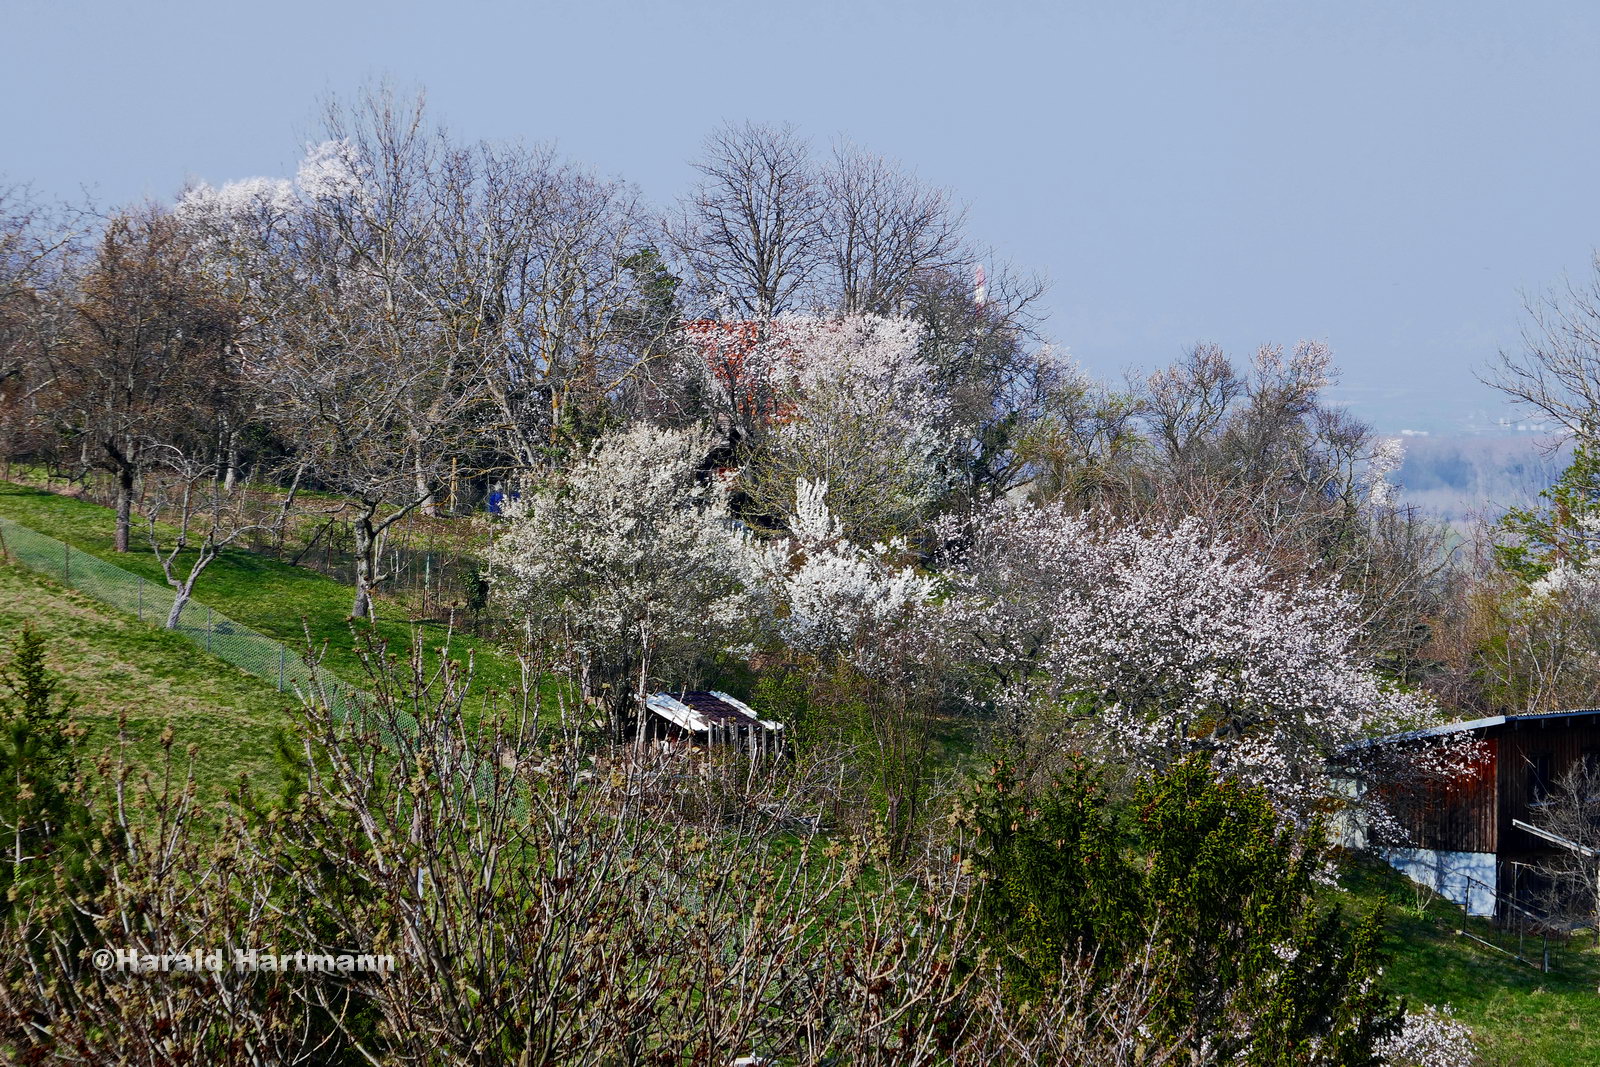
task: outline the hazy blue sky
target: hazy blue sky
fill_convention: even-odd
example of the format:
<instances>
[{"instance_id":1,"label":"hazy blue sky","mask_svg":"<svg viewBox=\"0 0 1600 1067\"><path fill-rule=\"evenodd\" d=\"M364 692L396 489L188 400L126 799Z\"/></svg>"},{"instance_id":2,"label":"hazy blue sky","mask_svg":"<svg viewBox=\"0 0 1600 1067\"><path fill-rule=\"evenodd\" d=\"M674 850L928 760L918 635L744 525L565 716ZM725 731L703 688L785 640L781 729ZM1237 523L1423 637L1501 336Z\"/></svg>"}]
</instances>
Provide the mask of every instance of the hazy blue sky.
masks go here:
<instances>
[{"instance_id":1,"label":"hazy blue sky","mask_svg":"<svg viewBox=\"0 0 1600 1067\"><path fill-rule=\"evenodd\" d=\"M264 3L1 0L0 172L61 195L88 184L104 202L173 193L186 180L288 174L314 127L315 99L380 76L427 88L434 111L465 136L547 140L664 203L685 188L699 140L723 118L792 121L821 144L838 133L905 162L970 203L972 231L1012 261L1050 276L1049 333L1100 375L1169 361L1195 340L1213 340L1244 356L1259 342L1314 337L1333 345L1345 377L1341 395L1384 429L1442 425L1499 402L1470 378L1500 346L1516 346L1521 292L1586 274L1600 234L1600 3L1277 3L1069 4L606 2L552 6L533 3Z\"/></svg>"}]
</instances>

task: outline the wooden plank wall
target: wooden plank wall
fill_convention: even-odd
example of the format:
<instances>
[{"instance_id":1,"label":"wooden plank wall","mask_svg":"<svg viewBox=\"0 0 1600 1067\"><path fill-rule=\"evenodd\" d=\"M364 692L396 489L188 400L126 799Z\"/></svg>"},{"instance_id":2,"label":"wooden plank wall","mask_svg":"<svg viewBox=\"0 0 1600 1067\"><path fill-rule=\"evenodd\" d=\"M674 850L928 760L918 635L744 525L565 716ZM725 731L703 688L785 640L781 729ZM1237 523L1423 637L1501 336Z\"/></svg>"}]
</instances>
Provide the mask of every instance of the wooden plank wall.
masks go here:
<instances>
[{"instance_id":1,"label":"wooden plank wall","mask_svg":"<svg viewBox=\"0 0 1600 1067\"><path fill-rule=\"evenodd\" d=\"M1401 822L1409 829L1414 847L1449 851L1496 852L1499 836L1497 813L1499 786L1497 738L1484 738L1489 756L1469 773L1441 786L1430 789L1409 804L1402 804Z\"/></svg>"},{"instance_id":2,"label":"wooden plank wall","mask_svg":"<svg viewBox=\"0 0 1600 1067\"><path fill-rule=\"evenodd\" d=\"M1554 785L1587 755L1600 759L1600 714L1569 718L1522 720L1494 728L1499 740L1498 781L1500 796L1497 831L1501 854L1508 855L1541 852L1549 848L1548 844L1512 827L1512 819L1534 822L1539 818L1533 791L1536 764L1541 756L1549 762L1548 784Z\"/></svg>"}]
</instances>

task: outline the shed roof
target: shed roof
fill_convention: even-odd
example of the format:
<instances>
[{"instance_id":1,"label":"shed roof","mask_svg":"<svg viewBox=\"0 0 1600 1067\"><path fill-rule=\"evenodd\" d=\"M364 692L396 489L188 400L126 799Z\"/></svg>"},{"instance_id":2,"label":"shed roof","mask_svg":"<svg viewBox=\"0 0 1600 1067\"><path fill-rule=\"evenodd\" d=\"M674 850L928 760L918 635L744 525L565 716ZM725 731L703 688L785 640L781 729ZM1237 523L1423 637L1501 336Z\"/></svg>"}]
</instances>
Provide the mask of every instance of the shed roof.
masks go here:
<instances>
[{"instance_id":1,"label":"shed roof","mask_svg":"<svg viewBox=\"0 0 1600 1067\"><path fill-rule=\"evenodd\" d=\"M1587 708L1538 713L1529 713L1495 716L1449 723L1426 729L1395 734L1359 742L1349 747L1354 748L1463 733L1504 725L1524 722L1557 720L1600 715L1600 708Z\"/></svg>"},{"instance_id":2,"label":"shed roof","mask_svg":"<svg viewBox=\"0 0 1600 1067\"><path fill-rule=\"evenodd\" d=\"M668 721L685 730L697 733L727 725L759 726L769 731L782 731L783 724L761 719L754 709L726 693L719 691L686 691L676 695L665 693L652 694L645 699L646 707Z\"/></svg>"}]
</instances>

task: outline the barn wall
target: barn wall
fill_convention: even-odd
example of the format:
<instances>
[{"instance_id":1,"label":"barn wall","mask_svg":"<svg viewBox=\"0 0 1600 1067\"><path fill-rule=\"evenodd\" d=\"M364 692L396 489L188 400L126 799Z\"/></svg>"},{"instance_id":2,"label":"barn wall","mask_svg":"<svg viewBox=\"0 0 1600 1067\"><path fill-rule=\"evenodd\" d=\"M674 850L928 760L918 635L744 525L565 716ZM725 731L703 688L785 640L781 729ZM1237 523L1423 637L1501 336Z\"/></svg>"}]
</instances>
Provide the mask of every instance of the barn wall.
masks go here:
<instances>
[{"instance_id":1,"label":"barn wall","mask_svg":"<svg viewBox=\"0 0 1600 1067\"><path fill-rule=\"evenodd\" d=\"M1499 792L1499 745L1494 737L1483 738L1488 757L1469 772L1443 784L1435 784L1417 793L1392 793L1386 799L1407 833L1407 843L1418 849L1470 853L1492 853L1497 851L1500 837L1497 811Z\"/></svg>"},{"instance_id":2,"label":"barn wall","mask_svg":"<svg viewBox=\"0 0 1600 1067\"><path fill-rule=\"evenodd\" d=\"M1552 786L1587 755L1600 760L1600 716L1584 716L1576 718L1519 720L1495 729L1500 751L1497 780L1500 797L1496 829L1502 856L1546 851L1549 845L1511 826L1513 818L1536 823L1540 814L1536 794L1537 779L1543 776L1545 787Z\"/></svg>"},{"instance_id":3,"label":"barn wall","mask_svg":"<svg viewBox=\"0 0 1600 1067\"><path fill-rule=\"evenodd\" d=\"M1393 849L1385 851L1385 859L1412 880L1457 903L1466 900L1468 914L1476 916L1493 916L1496 908L1497 863L1494 853L1421 849Z\"/></svg>"}]
</instances>

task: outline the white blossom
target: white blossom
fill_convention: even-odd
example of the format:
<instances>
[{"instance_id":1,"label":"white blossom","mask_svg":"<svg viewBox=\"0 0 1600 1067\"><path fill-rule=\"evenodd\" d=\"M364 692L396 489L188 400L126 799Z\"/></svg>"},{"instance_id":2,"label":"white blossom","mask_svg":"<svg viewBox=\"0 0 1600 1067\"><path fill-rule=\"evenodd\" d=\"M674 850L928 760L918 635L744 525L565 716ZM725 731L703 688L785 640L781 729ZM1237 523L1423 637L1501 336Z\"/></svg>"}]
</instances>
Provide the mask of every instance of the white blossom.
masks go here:
<instances>
[{"instance_id":1,"label":"white blossom","mask_svg":"<svg viewBox=\"0 0 1600 1067\"><path fill-rule=\"evenodd\" d=\"M748 472L753 491L767 506L780 507L798 478L830 484L833 514L857 537L873 538L917 526L945 487L942 459L953 448L949 401L933 368L920 355L922 327L909 319L854 314L840 319L788 317L773 323L744 366L744 380L754 375L772 391L776 416Z\"/></svg>"},{"instance_id":2,"label":"white blossom","mask_svg":"<svg viewBox=\"0 0 1600 1067\"><path fill-rule=\"evenodd\" d=\"M363 201L369 196L366 179L369 170L348 140L329 140L309 146L298 168L296 183L304 196L311 202Z\"/></svg>"},{"instance_id":3,"label":"white blossom","mask_svg":"<svg viewBox=\"0 0 1600 1067\"><path fill-rule=\"evenodd\" d=\"M1368 460L1360 485L1369 511L1379 512L1390 506L1398 489L1391 476L1401 467L1405 456L1405 444L1399 437L1385 437L1377 441Z\"/></svg>"},{"instance_id":4,"label":"white blossom","mask_svg":"<svg viewBox=\"0 0 1600 1067\"><path fill-rule=\"evenodd\" d=\"M1427 699L1384 680L1358 654L1356 606L1332 581L1286 580L1190 519L1166 530L1094 523L1059 506L1002 506L971 524L945 530L967 546L960 555L953 611L977 661L991 673L1003 709L1020 723L1044 708L1064 709L1089 722L1074 743L1141 766L1160 766L1193 751L1207 754L1217 769L1263 787L1284 807L1305 811L1336 792L1329 762L1363 739L1438 723L1438 711Z\"/></svg>"},{"instance_id":5,"label":"white blossom","mask_svg":"<svg viewBox=\"0 0 1600 1067\"><path fill-rule=\"evenodd\" d=\"M1401 1032L1376 1043L1374 1050L1385 1063L1398 1067L1468 1067L1477 1061L1471 1029L1455 1018L1449 1004L1437 1007L1425 1005L1420 1012L1406 1012Z\"/></svg>"},{"instance_id":6,"label":"white blossom","mask_svg":"<svg viewBox=\"0 0 1600 1067\"><path fill-rule=\"evenodd\" d=\"M792 647L806 651L838 650L852 655L858 666L867 667L890 634L933 599L937 583L900 560L908 553L905 543L897 540L863 547L847 539L826 505L827 483L799 480L796 489L796 506L788 521L794 536L753 549L753 563L783 611L777 623L781 638Z\"/></svg>"},{"instance_id":7,"label":"white blossom","mask_svg":"<svg viewBox=\"0 0 1600 1067\"><path fill-rule=\"evenodd\" d=\"M212 229L225 229L250 219L282 217L297 210L298 202L292 184L282 179L259 177L230 182L217 189L203 182L185 191L173 209L181 221Z\"/></svg>"},{"instance_id":8,"label":"white blossom","mask_svg":"<svg viewBox=\"0 0 1600 1067\"><path fill-rule=\"evenodd\" d=\"M704 432L661 430L641 424L605 437L563 477L528 493L508 507L509 522L491 550L492 580L502 596L536 628L558 627L578 642L579 650L592 668L638 671L625 682L637 685L653 663L678 650L696 651L736 640L754 609L747 585L749 556L743 536L727 516L725 490L719 481L699 478L699 467L710 446Z\"/></svg>"}]
</instances>

